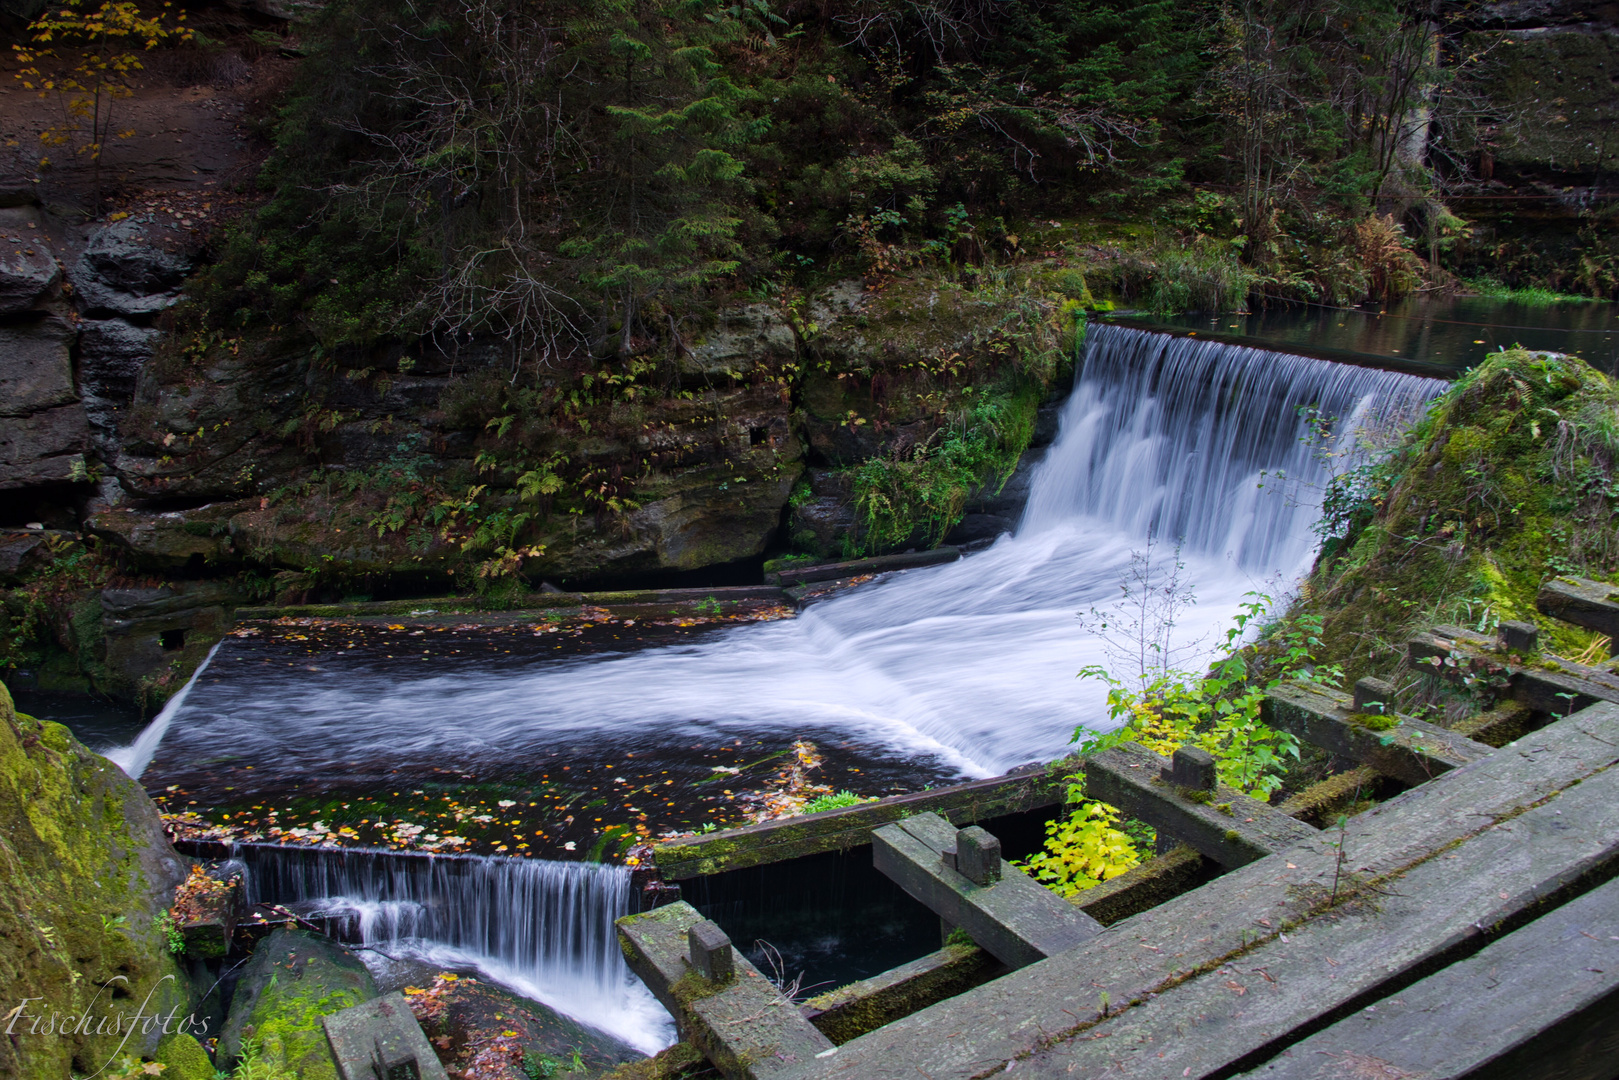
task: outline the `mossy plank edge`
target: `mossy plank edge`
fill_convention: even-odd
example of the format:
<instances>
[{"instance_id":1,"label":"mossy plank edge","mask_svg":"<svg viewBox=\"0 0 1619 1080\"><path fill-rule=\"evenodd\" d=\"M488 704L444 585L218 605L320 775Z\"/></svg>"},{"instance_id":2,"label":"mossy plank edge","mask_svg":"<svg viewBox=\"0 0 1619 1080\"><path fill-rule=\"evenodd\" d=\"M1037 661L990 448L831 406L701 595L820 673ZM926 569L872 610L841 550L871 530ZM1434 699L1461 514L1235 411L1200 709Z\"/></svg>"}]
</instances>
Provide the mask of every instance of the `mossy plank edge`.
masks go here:
<instances>
[{"instance_id":1,"label":"mossy plank edge","mask_svg":"<svg viewBox=\"0 0 1619 1080\"><path fill-rule=\"evenodd\" d=\"M1022 871L1002 859L1000 881L980 886L942 861L941 852L956 845L956 828L936 814L921 814L873 832L873 866L946 921L968 933L974 942L1010 967L1021 967L1069 950L1101 931L1101 925L1034 881Z\"/></svg>"},{"instance_id":2,"label":"mossy plank edge","mask_svg":"<svg viewBox=\"0 0 1619 1080\"><path fill-rule=\"evenodd\" d=\"M710 983L696 972L687 961L687 932L704 917L689 904L681 901L641 914L622 917L617 922L619 943L629 967L675 1017L685 1040L698 1048L728 1080L768 1080L808 1062L824 1052L833 1050L833 1043L802 1016L797 1007L733 947L734 978L721 985Z\"/></svg>"},{"instance_id":3,"label":"mossy plank edge","mask_svg":"<svg viewBox=\"0 0 1619 1080\"><path fill-rule=\"evenodd\" d=\"M1326 906L1341 849L1352 858L1357 881L1371 881L1431 861L1442 866L1460 842L1491 832L1524 810L1619 764L1619 706L1600 705L1542 728L1529 740L1415 787L1348 819L1344 827L1225 874L1210 883L1111 926L1075 950L1009 974L845 1044L834 1057L795 1073L793 1080L913 1080L920 1075L956 1080L999 1073L1011 1061L1023 1073L1030 1057L1060 1037L1088 1038L1103 1011L1133 1013L1143 1003L1199 972L1213 972L1237 957L1247 973L1246 951L1322 914L1331 920L1346 909ZM1520 847L1508 854L1510 863L1535 858L1532 848ZM1491 888L1478 900L1492 902L1502 888ZM1241 981L1246 988L1264 977L1251 973ZM1096 1044L1119 1046L1120 1039L1101 1039ZM1161 1037L1152 1053L1167 1049Z\"/></svg>"},{"instance_id":4,"label":"mossy plank edge","mask_svg":"<svg viewBox=\"0 0 1619 1080\"><path fill-rule=\"evenodd\" d=\"M1192 800L1158 779L1170 760L1131 741L1089 758L1085 764L1087 795L1115 806L1226 867L1234 869L1318 833L1316 829L1265 804L1223 786L1208 804Z\"/></svg>"},{"instance_id":5,"label":"mossy plank edge","mask_svg":"<svg viewBox=\"0 0 1619 1080\"><path fill-rule=\"evenodd\" d=\"M1543 614L1609 636L1611 654L1619 655L1619 603L1613 598L1619 595L1619 587L1586 578L1552 578L1543 583L1535 599L1536 608Z\"/></svg>"},{"instance_id":6,"label":"mossy plank edge","mask_svg":"<svg viewBox=\"0 0 1619 1080\"><path fill-rule=\"evenodd\" d=\"M1567 716L1601 701L1619 702L1619 677L1612 672L1547 655L1542 660L1556 668L1538 668L1514 663L1509 656L1498 651L1493 640L1456 627L1440 626L1413 636L1406 645L1412 666L1456 680L1468 673L1460 667L1432 666L1431 659L1445 660L1455 653L1475 665L1497 669L1506 674L1514 700L1535 710L1557 716Z\"/></svg>"},{"instance_id":7,"label":"mossy plank edge","mask_svg":"<svg viewBox=\"0 0 1619 1080\"><path fill-rule=\"evenodd\" d=\"M1346 807L1356 802L1363 794L1369 795L1377 791L1382 775L1376 770L1366 766L1357 767L1332 775L1287 798L1279 807L1282 812L1318 828L1324 827Z\"/></svg>"},{"instance_id":8,"label":"mossy plank edge","mask_svg":"<svg viewBox=\"0 0 1619 1080\"><path fill-rule=\"evenodd\" d=\"M1105 926L1156 906L1212 880L1219 872L1219 866L1188 845L1180 845L1166 853L1152 858L1116 877L1069 897L1068 901Z\"/></svg>"},{"instance_id":9,"label":"mossy plank edge","mask_svg":"<svg viewBox=\"0 0 1619 1080\"><path fill-rule=\"evenodd\" d=\"M1199 972L1140 1005L1024 1063L1029 1076L1098 1075L1128 1047L1145 1046L1150 1033L1176 1032L1177 1038L1154 1042L1154 1075L1173 1076L1190 1067L1200 1075L1221 1073L1236 1063L1280 1051L1300 1035L1361 1002L1379 1000L1572 898L1619 869L1619 770L1608 770L1558 794L1555 798L1469 838L1440 857L1423 860L1371 891L1291 928L1287 941L1268 936L1234 963ZM1457 1006L1477 1008L1465 994Z\"/></svg>"},{"instance_id":10,"label":"mossy plank edge","mask_svg":"<svg viewBox=\"0 0 1619 1080\"><path fill-rule=\"evenodd\" d=\"M1467 958L1379 1002L1375 1010L1361 1010L1288 1049L1290 1053L1244 1075L1252 1080L1322 1080L1330 1062L1377 1059L1385 1076L1599 1076L1619 1060L1619 1026L1612 1021L1619 1010L1619 942L1602 930L1619 925L1619 880L1553 910Z\"/></svg>"},{"instance_id":11,"label":"mossy plank edge","mask_svg":"<svg viewBox=\"0 0 1619 1080\"><path fill-rule=\"evenodd\" d=\"M969 824L1001 816L1059 804L1066 798L1066 770L1055 766L1035 772L1012 774L934 790L890 797L871 803L671 841L654 848L653 860L666 881L677 881L724 871L771 863L832 850L845 850L869 843L873 830L911 815L928 812L943 813L956 825ZM1077 761L1060 763L1077 767Z\"/></svg>"},{"instance_id":12,"label":"mossy plank edge","mask_svg":"<svg viewBox=\"0 0 1619 1080\"><path fill-rule=\"evenodd\" d=\"M807 1019L835 1044L843 1043L945 999L979 986L1008 969L987 952L972 945L952 945L891 970L813 998L802 1010Z\"/></svg>"},{"instance_id":13,"label":"mossy plank edge","mask_svg":"<svg viewBox=\"0 0 1619 1080\"><path fill-rule=\"evenodd\" d=\"M1267 724L1339 756L1346 757L1410 785L1421 784L1436 775L1489 754L1492 748L1442 727L1401 715L1396 726L1380 732L1354 722L1350 696L1295 684L1284 684L1267 693L1262 702L1262 717Z\"/></svg>"},{"instance_id":14,"label":"mossy plank edge","mask_svg":"<svg viewBox=\"0 0 1619 1080\"><path fill-rule=\"evenodd\" d=\"M1485 712L1471 716L1457 722L1452 729L1477 741L1498 748L1527 734L1533 728L1534 710L1513 701L1506 701Z\"/></svg>"}]
</instances>

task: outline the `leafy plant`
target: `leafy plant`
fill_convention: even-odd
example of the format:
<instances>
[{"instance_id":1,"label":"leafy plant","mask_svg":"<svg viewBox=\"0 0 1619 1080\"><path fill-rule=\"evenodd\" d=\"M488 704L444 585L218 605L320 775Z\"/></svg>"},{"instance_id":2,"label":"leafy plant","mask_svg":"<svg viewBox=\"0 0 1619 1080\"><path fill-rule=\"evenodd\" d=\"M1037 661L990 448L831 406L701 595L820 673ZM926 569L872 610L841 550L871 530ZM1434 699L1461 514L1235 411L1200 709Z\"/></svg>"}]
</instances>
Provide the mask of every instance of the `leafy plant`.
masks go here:
<instances>
[{"instance_id":1,"label":"leafy plant","mask_svg":"<svg viewBox=\"0 0 1619 1080\"><path fill-rule=\"evenodd\" d=\"M1015 864L1060 895L1071 896L1119 875L1140 863L1140 855L1131 837L1116 827L1120 812L1108 804L1084 798L1082 783L1070 785L1069 800L1079 804L1068 816L1047 823L1044 849Z\"/></svg>"},{"instance_id":2,"label":"leafy plant","mask_svg":"<svg viewBox=\"0 0 1619 1080\"><path fill-rule=\"evenodd\" d=\"M875 801L875 799L860 797L848 791L841 791L836 793L821 795L805 803L800 809L800 813L809 814L854 806L866 802Z\"/></svg>"},{"instance_id":3,"label":"leafy plant","mask_svg":"<svg viewBox=\"0 0 1619 1080\"><path fill-rule=\"evenodd\" d=\"M184 954L185 944L184 936L177 926L170 912L166 910L159 913L155 920L155 925L159 933L163 936L167 950L174 955Z\"/></svg>"},{"instance_id":4,"label":"leafy plant","mask_svg":"<svg viewBox=\"0 0 1619 1080\"><path fill-rule=\"evenodd\" d=\"M55 94L61 107L62 120L40 132L39 138L46 147L66 146L82 135L76 154L89 156L94 165L96 193L99 201L101 159L109 140L131 138L134 130L113 131L114 102L134 96L128 80L144 67L132 46L139 41L147 52L170 38L189 42L193 31L180 25L186 17L182 12L171 26L164 21L171 2L163 2L164 13L148 16L134 2L109 0L92 12L85 7L84 0L63 0L63 7L47 11L30 24L32 44L11 46L21 67L16 76L28 90L37 90L42 99ZM56 55L50 44L60 41L81 45L77 64L59 76L41 69L41 62ZM40 158L40 166L49 166L49 156Z\"/></svg>"},{"instance_id":5,"label":"leafy plant","mask_svg":"<svg viewBox=\"0 0 1619 1080\"><path fill-rule=\"evenodd\" d=\"M1099 679L1107 684L1109 715L1122 724L1104 735L1081 725L1072 738L1088 754L1130 739L1166 756L1184 744L1196 745L1215 755L1221 782L1262 800L1281 786L1281 774L1289 758L1298 758L1298 738L1271 728L1261 720L1261 706L1266 694L1282 681L1308 674L1313 680L1333 686L1342 678L1337 666L1316 666L1314 651L1320 647L1321 617L1307 613L1282 626L1265 646L1277 653L1268 666L1273 675L1262 684L1250 680L1250 651L1241 644L1249 624L1269 611L1270 600L1251 592L1226 634L1226 654L1204 676L1165 668L1152 673L1144 689L1093 664L1080 671L1080 677Z\"/></svg>"}]
</instances>

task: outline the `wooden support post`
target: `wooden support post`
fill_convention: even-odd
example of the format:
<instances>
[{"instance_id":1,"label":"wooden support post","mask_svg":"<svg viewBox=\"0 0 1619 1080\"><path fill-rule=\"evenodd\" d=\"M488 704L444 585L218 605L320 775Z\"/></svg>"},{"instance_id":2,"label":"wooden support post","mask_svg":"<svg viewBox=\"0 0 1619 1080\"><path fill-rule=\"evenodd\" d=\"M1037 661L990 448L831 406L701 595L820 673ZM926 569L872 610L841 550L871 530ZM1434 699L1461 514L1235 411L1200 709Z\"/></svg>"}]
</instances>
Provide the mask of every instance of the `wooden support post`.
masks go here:
<instances>
[{"instance_id":1,"label":"wooden support post","mask_svg":"<svg viewBox=\"0 0 1619 1080\"><path fill-rule=\"evenodd\" d=\"M803 1017L796 1006L729 944L728 937L687 903L681 901L640 914L617 920L619 941L631 969L675 1017L684 1038L698 1048L728 1080L761 1080L782 1075L833 1051L833 1044ZM703 966L720 976L728 969L730 975L712 980L703 974Z\"/></svg>"},{"instance_id":2,"label":"wooden support post","mask_svg":"<svg viewBox=\"0 0 1619 1080\"><path fill-rule=\"evenodd\" d=\"M937 814L922 814L879 829L873 835L873 861L876 868L899 884L905 891L950 923L963 929L981 948L1014 969L1073 948L1101 931L1101 925L1002 860L999 865L999 879L980 885L946 862L946 850L959 854L963 845L962 834ZM998 858L998 841L992 848Z\"/></svg>"},{"instance_id":3,"label":"wooden support post","mask_svg":"<svg viewBox=\"0 0 1619 1080\"><path fill-rule=\"evenodd\" d=\"M1544 614L1608 636L1610 640L1610 655L1619 656L1619 589L1607 584L1587 579L1560 577L1548 581L1542 585L1536 598L1536 608Z\"/></svg>"},{"instance_id":4,"label":"wooden support post","mask_svg":"<svg viewBox=\"0 0 1619 1080\"><path fill-rule=\"evenodd\" d=\"M984 950L972 945L948 945L919 959L861 981L833 990L809 1000L800 1011L814 1026L837 1044L843 1043L934 1004L977 987L1006 972L1007 967Z\"/></svg>"},{"instance_id":5,"label":"wooden support post","mask_svg":"<svg viewBox=\"0 0 1619 1080\"><path fill-rule=\"evenodd\" d=\"M1444 772L1490 754L1491 748L1447 729L1409 717L1366 714L1355 710L1348 696L1322 688L1295 683L1282 685L1267 694L1262 706L1262 718L1270 726L1411 785L1420 784Z\"/></svg>"},{"instance_id":6,"label":"wooden support post","mask_svg":"<svg viewBox=\"0 0 1619 1080\"><path fill-rule=\"evenodd\" d=\"M1298 842L1317 836L1319 831L1265 804L1224 787L1199 799L1161 779L1171 769L1169 760L1130 741L1089 758L1084 764L1087 796L1110 804L1168 834L1229 869L1241 866Z\"/></svg>"},{"instance_id":7,"label":"wooden support post","mask_svg":"<svg viewBox=\"0 0 1619 1080\"><path fill-rule=\"evenodd\" d=\"M1513 664L1511 657L1497 649L1495 640L1456 627L1442 625L1415 636L1407 643L1412 666L1454 679L1470 674L1486 678L1493 676L1503 679L1510 689L1510 696L1520 703L1553 716L1567 716L1601 701L1619 702L1619 674L1545 655L1537 665Z\"/></svg>"}]
</instances>

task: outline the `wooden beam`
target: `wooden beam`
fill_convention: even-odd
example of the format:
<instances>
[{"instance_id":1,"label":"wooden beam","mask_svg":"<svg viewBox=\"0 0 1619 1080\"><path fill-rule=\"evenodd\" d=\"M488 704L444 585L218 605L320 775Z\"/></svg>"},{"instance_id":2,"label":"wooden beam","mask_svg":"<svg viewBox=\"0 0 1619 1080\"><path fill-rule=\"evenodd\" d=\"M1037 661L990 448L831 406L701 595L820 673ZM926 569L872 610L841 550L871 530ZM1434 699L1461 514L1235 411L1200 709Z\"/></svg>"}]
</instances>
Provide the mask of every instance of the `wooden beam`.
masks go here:
<instances>
[{"instance_id":1,"label":"wooden beam","mask_svg":"<svg viewBox=\"0 0 1619 1080\"><path fill-rule=\"evenodd\" d=\"M1610 638L1610 655L1619 655L1619 587L1583 578L1560 577L1548 580L1541 586L1535 601L1537 609L1545 615L1606 635Z\"/></svg>"},{"instance_id":2,"label":"wooden beam","mask_svg":"<svg viewBox=\"0 0 1619 1080\"><path fill-rule=\"evenodd\" d=\"M713 926L686 902L678 902L647 912L618 919L618 939L629 966L676 1019L684 1039L697 1047L728 1080L760 1080L780 1076L833 1050L833 1044L804 1018L792 1003L740 953L732 949L730 978L718 982L705 979L690 958L692 929Z\"/></svg>"},{"instance_id":3,"label":"wooden beam","mask_svg":"<svg viewBox=\"0 0 1619 1080\"><path fill-rule=\"evenodd\" d=\"M931 566L955 561L960 558L959 549L951 546L942 546L929 550L838 562L813 564L786 567L765 575L767 583L773 585L788 586L841 579L860 575Z\"/></svg>"},{"instance_id":4,"label":"wooden beam","mask_svg":"<svg viewBox=\"0 0 1619 1080\"><path fill-rule=\"evenodd\" d=\"M1619 702L1619 674L1545 654L1535 663L1516 663L1511 655L1498 650L1495 640L1454 626L1440 626L1414 636L1407 645L1412 666L1456 681L1468 675L1486 680L1496 678L1504 681L1513 700L1551 716L1567 716L1600 701Z\"/></svg>"},{"instance_id":5,"label":"wooden beam","mask_svg":"<svg viewBox=\"0 0 1619 1080\"><path fill-rule=\"evenodd\" d=\"M980 885L945 861L943 853L956 850L958 830L936 814L923 814L877 830L873 836L873 865L940 917L965 931L979 946L1009 967L1018 968L1069 950L1102 930L1100 924L1001 859L999 880Z\"/></svg>"},{"instance_id":6,"label":"wooden beam","mask_svg":"<svg viewBox=\"0 0 1619 1080\"><path fill-rule=\"evenodd\" d=\"M1406 716L1361 714L1353 710L1350 696L1326 689L1297 683L1281 685L1265 697L1261 711L1265 723L1333 753L1373 768L1410 786L1422 783L1439 774L1487 755L1492 748L1433 724Z\"/></svg>"},{"instance_id":7,"label":"wooden beam","mask_svg":"<svg viewBox=\"0 0 1619 1080\"><path fill-rule=\"evenodd\" d=\"M674 840L654 848L653 860L666 881L675 881L834 850L844 850L870 843L873 830L908 816L929 812L942 814L955 824L970 824L1005 815L1061 804L1066 798L1067 776L1079 766L1072 759L988 779L888 798L855 806Z\"/></svg>"},{"instance_id":8,"label":"wooden beam","mask_svg":"<svg viewBox=\"0 0 1619 1080\"><path fill-rule=\"evenodd\" d=\"M1245 1077L1256 1080L1340 1080L1346 1062L1376 1060L1376 1075L1392 1077L1610 1077L1619 1058L1619 940L1611 933L1619 923L1619 884L1618 880L1602 886L1494 942L1476 954L1367 1007L1291 1047Z\"/></svg>"},{"instance_id":9,"label":"wooden beam","mask_svg":"<svg viewBox=\"0 0 1619 1080\"><path fill-rule=\"evenodd\" d=\"M1161 832L1184 843L1228 869L1241 866L1286 847L1319 835L1317 830L1265 804L1222 786L1215 794L1193 797L1160 778L1170 767L1170 760L1131 741L1093 756L1084 763L1086 795L1118 807L1129 816L1148 822Z\"/></svg>"},{"instance_id":10,"label":"wooden beam","mask_svg":"<svg viewBox=\"0 0 1619 1080\"><path fill-rule=\"evenodd\" d=\"M975 945L949 945L923 957L880 974L814 997L801 1008L801 1014L836 1044L841 1044L928 1006L971 989L1005 973L1009 968Z\"/></svg>"},{"instance_id":11,"label":"wooden beam","mask_svg":"<svg viewBox=\"0 0 1619 1080\"><path fill-rule=\"evenodd\" d=\"M1197 1041L1156 1025L1148 1030L1155 1043L1129 1048L1097 1024L1127 1016L1190 980L1209 978L1227 995L1226 1023L1256 1035L1268 1030L1259 1011L1233 1021L1229 1009L1259 1004L1253 985L1270 985L1245 958L1266 941L1286 945L1301 922L1373 921L1385 900L1371 885L1427 865L1448 866L1459 845L1487 836L1502 839L1489 887L1458 896L1463 907L1435 914L1463 940L1499 919L1537 913L1538 896L1519 884L1547 867L1534 865L1540 853L1512 823L1543 810L1557 822L1569 817L1569 804L1558 805L1594 778L1619 773L1619 707L1601 705L1547 726L1510 748L1450 772L1349 819L1345 829L1231 872L1205 886L1117 923L1072 951L1017 971L840 1046L836 1056L803 1069L793 1080L964 1080L1012 1070L1017 1075L1043 1075L1032 1068L1042 1051L1059 1041L1121 1051L1113 1060L1141 1066L1144 1075L1163 1076L1156 1054L1176 1052ZM1325 905L1336 873L1348 867L1358 904ZM1348 975L1347 965L1332 951L1310 951L1318 968ZM1113 1066L1067 1073L1066 1062L1055 1073L1066 1080L1103 1074ZM1168 1077L1198 1075L1191 1061L1182 1061ZM1242 969L1237 979L1223 970L1234 963ZM1237 981L1244 995L1223 985ZM1397 881L1387 891L1404 892Z\"/></svg>"}]
</instances>

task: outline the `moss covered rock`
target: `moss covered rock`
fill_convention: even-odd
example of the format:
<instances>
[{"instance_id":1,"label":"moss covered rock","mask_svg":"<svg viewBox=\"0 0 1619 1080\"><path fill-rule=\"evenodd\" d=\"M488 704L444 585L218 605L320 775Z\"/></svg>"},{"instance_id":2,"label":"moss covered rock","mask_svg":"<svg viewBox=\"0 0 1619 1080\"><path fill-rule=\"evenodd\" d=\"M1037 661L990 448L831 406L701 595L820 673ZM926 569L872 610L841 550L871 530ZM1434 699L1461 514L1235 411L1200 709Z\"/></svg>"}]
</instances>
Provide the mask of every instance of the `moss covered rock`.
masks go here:
<instances>
[{"instance_id":1,"label":"moss covered rock","mask_svg":"<svg viewBox=\"0 0 1619 1080\"><path fill-rule=\"evenodd\" d=\"M166 1067L162 1075L168 1080L214 1080L215 1068L205 1049L192 1034L176 1033L165 1037L158 1046L154 1060Z\"/></svg>"},{"instance_id":2,"label":"moss covered rock","mask_svg":"<svg viewBox=\"0 0 1619 1080\"><path fill-rule=\"evenodd\" d=\"M1377 466L1349 479L1338 491L1343 535L1329 538L1303 604L1324 617L1325 658L1343 663L1349 678L1385 673L1400 661L1409 632L1444 622L1484 630L1503 620L1537 621L1544 646L1566 656L1591 648L1594 634L1538 615L1533 599L1546 577L1570 573L1611 581L1619 570L1619 544L1612 524L1619 500L1614 481L1619 458L1619 393L1607 377L1577 358L1518 350L1500 351L1456 383L1431 409L1404 446Z\"/></svg>"},{"instance_id":3,"label":"moss covered rock","mask_svg":"<svg viewBox=\"0 0 1619 1080\"><path fill-rule=\"evenodd\" d=\"M7 691L0 685L0 890L0 987L5 987L9 1038L0 1039L0 1075L48 1080L95 1072L115 1057L152 1055L164 1033L162 1017L175 1010L170 1032L187 1017L183 979L154 923L185 874L185 864L165 839L156 807L117 767L85 748L65 726L18 716Z\"/></svg>"},{"instance_id":4,"label":"moss covered rock","mask_svg":"<svg viewBox=\"0 0 1619 1080\"><path fill-rule=\"evenodd\" d=\"M222 1063L254 1058L273 1074L279 1069L303 1080L336 1080L338 1076L321 1021L323 1017L378 996L372 977L357 956L325 938L299 930L279 929L259 943L238 982L217 1050Z\"/></svg>"}]
</instances>

